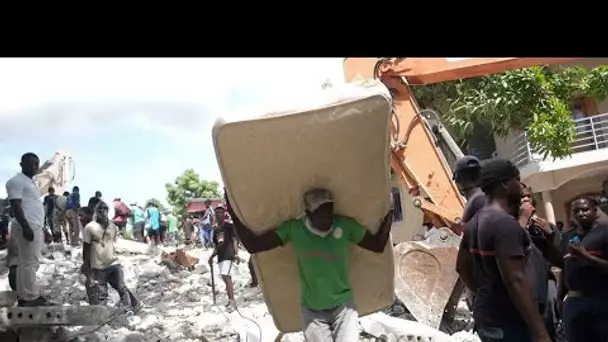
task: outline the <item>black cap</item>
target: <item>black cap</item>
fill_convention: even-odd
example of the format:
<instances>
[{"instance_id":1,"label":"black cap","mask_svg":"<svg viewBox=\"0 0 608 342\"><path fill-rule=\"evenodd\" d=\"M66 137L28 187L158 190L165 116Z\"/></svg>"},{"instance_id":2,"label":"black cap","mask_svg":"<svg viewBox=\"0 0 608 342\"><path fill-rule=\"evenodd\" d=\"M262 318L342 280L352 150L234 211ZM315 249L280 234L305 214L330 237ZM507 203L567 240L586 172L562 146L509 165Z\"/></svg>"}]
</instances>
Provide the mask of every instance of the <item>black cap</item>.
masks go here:
<instances>
[{"instance_id":1,"label":"black cap","mask_svg":"<svg viewBox=\"0 0 608 342\"><path fill-rule=\"evenodd\" d=\"M477 168L481 168L481 164L478 158L474 156L470 155L465 155L467 156L460 157L455 163L453 169L453 180L455 180L456 173L460 172L464 170Z\"/></svg>"},{"instance_id":2,"label":"black cap","mask_svg":"<svg viewBox=\"0 0 608 342\"><path fill-rule=\"evenodd\" d=\"M520 172L516 166L509 160L499 158L495 158L484 162L484 165L481 171L480 180L480 186L482 190L496 184L507 181L511 179L516 178L520 176Z\"/></svg>"}]
</instances>

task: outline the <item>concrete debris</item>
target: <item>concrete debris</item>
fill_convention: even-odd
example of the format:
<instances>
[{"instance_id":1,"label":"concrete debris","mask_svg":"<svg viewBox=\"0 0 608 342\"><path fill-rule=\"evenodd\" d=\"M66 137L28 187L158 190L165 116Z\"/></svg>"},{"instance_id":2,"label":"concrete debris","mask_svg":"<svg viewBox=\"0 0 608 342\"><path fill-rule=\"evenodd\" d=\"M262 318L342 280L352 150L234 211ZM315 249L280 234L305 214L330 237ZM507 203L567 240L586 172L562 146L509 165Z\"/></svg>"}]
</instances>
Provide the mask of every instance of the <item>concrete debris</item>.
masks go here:
<instances>
[{"instance_id":1,"label":"concrete debris","mask_svg":"<svg viewBox=\"0 0 608 342\"><path fill-rule=\"evenodd\" d=\"M64 327L68 336L81 335L66 341L149 342L153 341L184 342L204 341L223 342L233 341L260 342L274 341L278 332L264 302L260 288L249 288L250 276L246 261L233 266L232 273L238 310L227 311L224 306L227 302L224 285L219 276L215 277L217 297L217 306L213 305L209 267L207 262L212 250L194 249L186 250L152 247L136 242L119 239L117 249L127 285L146 306L134 316L121 316L96 330L97 326L87 327ZM84 285L79 281L82 252L80 248L62 248L51 245L43 251L44 258L37 273L43 294L53 302L65 305L87 306ZM378 313L360 319L362 330L368 333L360 341L377 342L379 335L385 335L386 341L408 341L408 335L435 336L435 342L478 342L477 336L464 331L449 336L425 325ZM6 267L1 260L7 253L0 250L0 291L9 290ZM282 342L304 342L302 333L284 334ZM464 308L457 318L464 328L470 324L470 315ZM109 307L119 306L118 293L110 289ZM238 256L243 260L248 260L248 254L241 250Z\"/></svg>"}]
</instances>

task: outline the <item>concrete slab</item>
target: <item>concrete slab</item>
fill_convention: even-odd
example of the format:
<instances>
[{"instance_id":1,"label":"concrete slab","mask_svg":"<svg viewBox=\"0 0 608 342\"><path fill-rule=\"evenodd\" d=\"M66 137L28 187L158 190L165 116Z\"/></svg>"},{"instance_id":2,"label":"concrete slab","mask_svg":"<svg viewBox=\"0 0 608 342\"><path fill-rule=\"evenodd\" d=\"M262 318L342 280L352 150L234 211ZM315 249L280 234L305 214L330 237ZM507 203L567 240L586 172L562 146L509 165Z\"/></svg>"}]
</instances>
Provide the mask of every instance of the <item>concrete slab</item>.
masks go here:
<instances>
[{"instance_id":1,"label":"concrete slab","mask_svg":"<svg viewBox=\"0 0 608 342\"><path fill-rule=\"evenodd\" d=\"M88 326L101 324L108 320L117 309L106 307L108 306L50 306L46 307L14 307L2 312L5 316L2 320L7 322L10 327L29 327L52 326Z\"/></svg>"}]
</instances>

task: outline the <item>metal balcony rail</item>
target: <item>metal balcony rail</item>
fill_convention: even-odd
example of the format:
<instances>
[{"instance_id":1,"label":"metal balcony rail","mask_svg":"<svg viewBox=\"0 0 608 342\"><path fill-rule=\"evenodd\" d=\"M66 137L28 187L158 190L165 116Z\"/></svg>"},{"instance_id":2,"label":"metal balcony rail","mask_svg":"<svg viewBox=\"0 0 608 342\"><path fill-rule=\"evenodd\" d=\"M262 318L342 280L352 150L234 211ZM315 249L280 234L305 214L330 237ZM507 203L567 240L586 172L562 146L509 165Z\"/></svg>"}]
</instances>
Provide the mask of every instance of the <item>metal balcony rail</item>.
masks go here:
<instances>
[{"instance_id":1,"label":"metal balcony rail","mask_svg":"<svg viewBox=\"0 0 608 342\"><path fill-rule=\"evenodd\" d=\"M572 144L572 149L573 153L578 153L608 148L608 113L605 113L597 115L575 120L575 139ZM516 166L522 167L532 162L537 162L542 160L542 156L534 152L526 137L526 133L522 133L511 139L500 151L495 151L495 156L499 156L502 158L510 159Z\"/></svg>"}]
</instances>

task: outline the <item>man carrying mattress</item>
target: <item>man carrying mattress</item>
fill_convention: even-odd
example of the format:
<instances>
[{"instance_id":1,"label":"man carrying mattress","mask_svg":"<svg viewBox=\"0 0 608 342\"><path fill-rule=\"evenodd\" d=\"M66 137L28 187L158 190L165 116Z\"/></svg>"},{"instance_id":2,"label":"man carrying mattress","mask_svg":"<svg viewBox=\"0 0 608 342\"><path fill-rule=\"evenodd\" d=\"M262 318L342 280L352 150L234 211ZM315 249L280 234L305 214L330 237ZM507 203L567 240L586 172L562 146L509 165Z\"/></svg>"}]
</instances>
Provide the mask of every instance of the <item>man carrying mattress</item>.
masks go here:
<instances>
[{"instance_id":1,"label":"man carrying mattress","mask_svg":"<svg viewBox=\"0 0 608 342\"><path fill-rule=\"evenodd\" d=\"M349 275L349 243L357 244L361 248L377 253L382 253L388 241L392 219L392 210L385 216L377 233L373 236L360 224L351 218L334 214L334 204L331 194L328 190L315 188L304 193L305 214L301 218L283 222L274 230L258 236L245 227L234 212L227 197L226 202L237 233L245 248L252 254L273 249L292 242L297 257L301 284L301 301L303 321L303 329L305 340L309 342L325 341L350 342L359 340L358 315L354 302Z\"/></svg>"}]
</instances>

